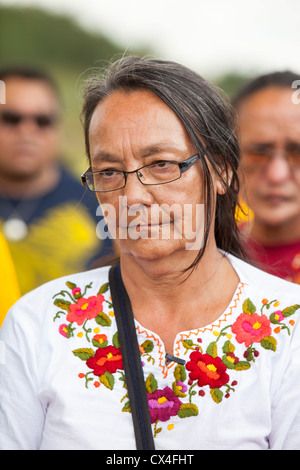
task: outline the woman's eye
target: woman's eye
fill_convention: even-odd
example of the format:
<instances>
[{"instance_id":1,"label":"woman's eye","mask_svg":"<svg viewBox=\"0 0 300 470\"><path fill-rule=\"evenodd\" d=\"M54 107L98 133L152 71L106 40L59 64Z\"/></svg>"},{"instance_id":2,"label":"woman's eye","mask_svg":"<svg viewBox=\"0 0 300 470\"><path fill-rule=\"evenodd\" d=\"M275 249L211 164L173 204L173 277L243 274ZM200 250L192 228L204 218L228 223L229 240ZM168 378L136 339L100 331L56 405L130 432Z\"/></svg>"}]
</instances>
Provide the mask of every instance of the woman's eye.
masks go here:
<instances>
[{"instance_id":1,"label":"woman's eye","mask_svg":"<svg viewBox=\"0 0 300 470\"><path fill-rule=\"evenodd\" d=\"M172 162L164 161L160 161L153 164L153 166L154 169L168 169L170 167L171 163Z\"/></svg>"},{"instance_id":2,"label":"woman's eye","mask_svg":"<svg viewBox=\"0 0 300 470\"><path fill-rule=\"evenodd\" d=\"M101 175L106 178L108 178L116 176L120 174L120 172L112 169L109 169L101 171Z\"/></svg>"}]
</instances>

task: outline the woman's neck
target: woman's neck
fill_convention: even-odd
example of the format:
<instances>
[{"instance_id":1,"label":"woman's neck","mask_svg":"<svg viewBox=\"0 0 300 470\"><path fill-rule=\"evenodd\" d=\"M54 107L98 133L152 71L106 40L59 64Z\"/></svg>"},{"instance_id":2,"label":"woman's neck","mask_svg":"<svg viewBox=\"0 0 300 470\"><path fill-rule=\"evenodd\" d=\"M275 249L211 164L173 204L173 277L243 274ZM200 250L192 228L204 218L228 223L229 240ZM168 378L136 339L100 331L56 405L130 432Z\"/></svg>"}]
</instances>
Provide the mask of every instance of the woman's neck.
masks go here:
<instances>
[{"instance_id":1,"label":"woman's neck","mask_svg":"<svg viewBox=\"0 0 300 470\"><path fill-rule=\"evenodd\" d=\"M133 259L125 256L121 258L121 267L123 280L131 302L135 318L145 327L164 337L164 342L172 344L175 336L179 331L195 329L210 323L219 316L229 303L239 282L238 276L227 259L215 247L205 251L202 259L194 270L183 273L177 264L175 269L168 270L162 260L149 262L138 263Z\"/></svg>"}]
</instances>

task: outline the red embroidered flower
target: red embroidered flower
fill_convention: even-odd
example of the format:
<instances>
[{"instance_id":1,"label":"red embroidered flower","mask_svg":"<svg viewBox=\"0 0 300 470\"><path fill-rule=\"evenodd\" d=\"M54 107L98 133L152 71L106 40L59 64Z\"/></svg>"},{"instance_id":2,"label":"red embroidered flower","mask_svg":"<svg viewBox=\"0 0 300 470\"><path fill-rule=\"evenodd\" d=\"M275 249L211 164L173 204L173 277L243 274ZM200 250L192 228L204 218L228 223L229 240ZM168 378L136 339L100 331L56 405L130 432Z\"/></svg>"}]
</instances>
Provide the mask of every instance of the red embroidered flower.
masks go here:
<instances>
[{"instance_id":1,"label":"red embroidered flower","mask_svg":"<svg viewBox=\"0 0 300 470\"><path fill-rule=\"evenodd\" d=\"M77 303L69 305L70 312L67 315L67 320L70 322L76 322L80 327L86 319L92 319L96 317L101 311L102 313L104 297L101 295L97 296L92 296L86 299L82 297L78 299Z\"/></svg>"},{"instance_id":2,"label":"red embroidered flower","mask_svg":"<svg viewBox=\"0 0 300 470\"><path fill-rule=\"evenodd\" d=\"M186 369L190 371L189 376L191 380L198 380L198 386L200 387L208 385L212 388L220 388L229 381L229 376L226 372L227 368L222 362L222 360L218 357L213 358L213 357L207 354L203 354L198 351L195 351L190 354L190 361L186 365Z\"/></svg>"},{"instance_id":3,"label":"red embroidered flower","mask_svg":"<svg viewBox=\"0 0 300 470\"><path fill-rule=\"evenodd\" d=\"M119 369L123 369L123 364L121 352L120 348L116 348L113 346L108 346L104 348L98 348L94 356L89 358L86 362L87 366L92 369L95 376L101 376L107 371L111 373L115 373Z\"/></svg>"},{"instance_id":4,"label":"red embroidered flower","mask_svg":"<svg viewBox=\"0 0 300 470\"><path fill-rule=\"evenodd\" d=\"M270 320L264 315L260 315L256 313L249 315L246 313L242 313L237 319L235 323L232 326L232 331L236 336L237 341L240 343L245 343L245 347L249 347L253 342L257 343L261 342L264 337L271 335L272 331L270 325Z\"/></svg>"},{"instance_id":5,"label":"red embroidered flower","mask_svg":"<svg viewBox=\"0 0 300 470\"><path fill-rule=\"evenodd\" d=\"M151 423L154 423L158 420L164 422L169 420L171 416L176 416L178 412L181 405L181 401L177 398L171 389L167 386L162 390L157 390L152 393L147 393L150 415Z\"/></svg>"}]
</instances>

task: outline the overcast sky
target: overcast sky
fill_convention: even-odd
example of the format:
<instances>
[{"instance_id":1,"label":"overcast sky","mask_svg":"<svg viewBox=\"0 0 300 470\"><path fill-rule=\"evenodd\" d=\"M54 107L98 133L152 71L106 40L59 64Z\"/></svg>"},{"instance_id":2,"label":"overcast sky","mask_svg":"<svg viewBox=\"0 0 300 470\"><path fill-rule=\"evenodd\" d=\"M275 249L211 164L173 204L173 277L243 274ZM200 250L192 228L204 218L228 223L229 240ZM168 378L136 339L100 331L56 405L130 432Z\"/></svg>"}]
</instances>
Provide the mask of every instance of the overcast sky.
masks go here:
<instances>
[{"instance_id":1,"label":"overcast sky","mask_svg":"<svg viewBox=\"0 0 300 470\"><path fill-rule=\"evenodd\" d=\"M0 4L16 4L41 6L53 11L67 13L88 29L106 34L118 43L126 50L136 46L150 45L155 56L178 61L204 74L215 76L231 70L254 73L289 68L300 73L300 0L157 0L0 0Z\"/></svg>"}]
</instances>

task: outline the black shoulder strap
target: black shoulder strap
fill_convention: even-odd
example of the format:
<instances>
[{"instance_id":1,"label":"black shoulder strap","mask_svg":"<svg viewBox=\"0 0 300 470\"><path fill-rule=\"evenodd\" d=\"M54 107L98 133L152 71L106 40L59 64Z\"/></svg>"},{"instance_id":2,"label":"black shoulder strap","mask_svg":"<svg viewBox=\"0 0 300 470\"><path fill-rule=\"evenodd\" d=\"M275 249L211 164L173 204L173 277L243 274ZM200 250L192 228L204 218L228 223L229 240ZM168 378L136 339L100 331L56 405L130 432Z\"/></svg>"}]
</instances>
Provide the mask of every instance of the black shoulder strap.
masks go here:
<instances>
[{"instance_id":1,"label":"black shoulder strap","mask_svg":"<svg viewBox=\"0 0 300 470\"><path fill-rule=\"evenodd\" d=\"M120 265L118 264L110 268L109 275L109 280L113 307L117 324L119 341L121 349L126 382L133 421L136 440L136 445L138 450L155 450L151 426L149 409L139 348L131 305L129 298L122 280Z\"/></svg>"}]
</instances>

